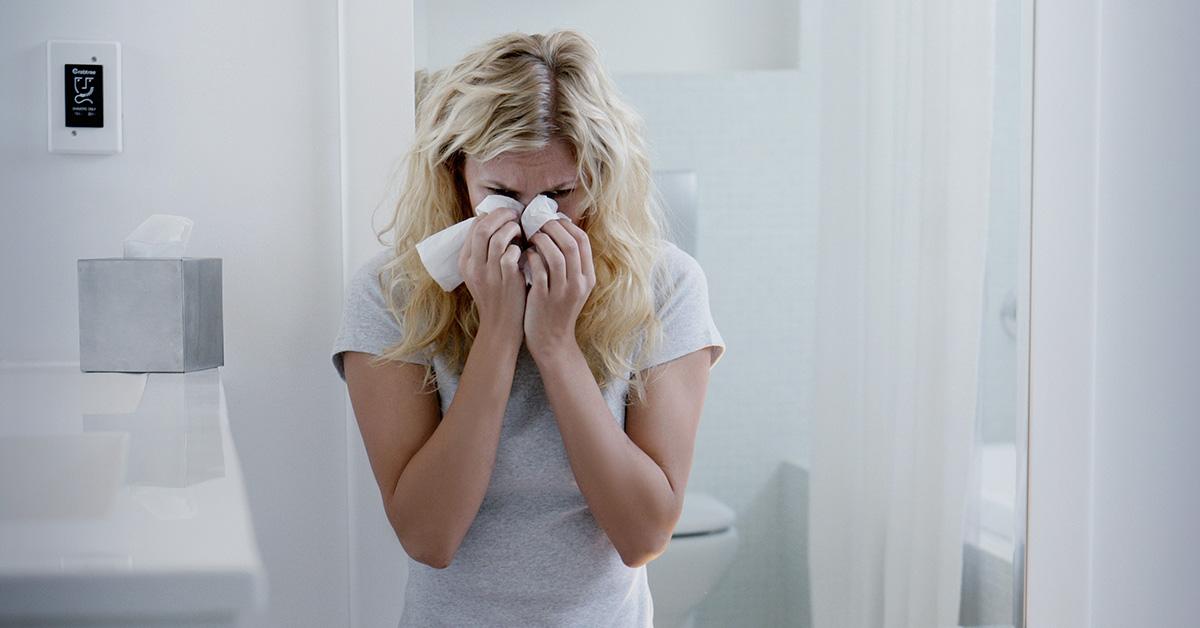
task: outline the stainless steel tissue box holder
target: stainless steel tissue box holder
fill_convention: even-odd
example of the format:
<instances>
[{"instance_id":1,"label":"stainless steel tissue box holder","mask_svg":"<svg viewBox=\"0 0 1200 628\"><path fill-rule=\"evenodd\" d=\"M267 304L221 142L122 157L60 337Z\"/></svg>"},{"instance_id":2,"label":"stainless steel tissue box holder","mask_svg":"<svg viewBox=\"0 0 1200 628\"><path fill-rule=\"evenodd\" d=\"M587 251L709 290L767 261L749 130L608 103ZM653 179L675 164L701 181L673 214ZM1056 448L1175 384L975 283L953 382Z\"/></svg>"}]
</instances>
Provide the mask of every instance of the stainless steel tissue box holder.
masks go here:
<instances>
[{"instance_id":1,"label":"stainless steel tissue box holder","mask_svg":"<svg viewBox=\"0 0 1200 628\"><path fill-rule=\"evenodd\" d=\"M208 369L223 365L222 278L221 258L149 258L99 258L78 260L80 369L85 372L183 372Z\"/></svg>"}]
</instances>

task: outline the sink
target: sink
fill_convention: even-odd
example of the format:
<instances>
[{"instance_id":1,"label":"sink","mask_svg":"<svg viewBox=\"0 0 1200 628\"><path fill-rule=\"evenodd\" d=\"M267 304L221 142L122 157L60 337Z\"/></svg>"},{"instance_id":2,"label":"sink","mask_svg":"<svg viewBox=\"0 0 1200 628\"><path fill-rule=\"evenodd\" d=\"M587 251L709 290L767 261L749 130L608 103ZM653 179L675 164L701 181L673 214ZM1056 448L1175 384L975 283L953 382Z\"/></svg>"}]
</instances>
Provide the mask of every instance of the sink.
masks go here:
<instances>
[{"instance_id":1,"label":"sink","mask_svg":"<svg viewBox=\"0 0 1200 628\"><path fill-rule=\"evenodd\" d=\"M0 365L0 627L18 625L60 626L179 625L235 628L243 614L266 607L267 584L253 533L240 466L232 438L219 368L183 373L82 373L78 363Z\"/></svg>"},{"instance_id":2,"label":"sink","mask_svg":"<svg viewBox=\"0 0 1200 628\"><path fill-rule=\"evenodd\" d=\"M86 416L120 416L137 411L145 393L148 374L105 373L83 374L75 368L25 367L5 365L0 371L0 464L0 521L33 520L73 520L102 518L109 512L124 482L131 443L129 430L85 428Z\"/></svg>"},{"instance_id":3,"label":"sink","mask_svg":"<svg viewBox=\"0 0 1200 628\"><path fill-rule=\"evenodd\" d=\"M89 432L76 434L27 434L0 436L0 520L101 518L108 513L122 484L128 450L129 433L125 432Z\"/></svg>"}]
</instances>

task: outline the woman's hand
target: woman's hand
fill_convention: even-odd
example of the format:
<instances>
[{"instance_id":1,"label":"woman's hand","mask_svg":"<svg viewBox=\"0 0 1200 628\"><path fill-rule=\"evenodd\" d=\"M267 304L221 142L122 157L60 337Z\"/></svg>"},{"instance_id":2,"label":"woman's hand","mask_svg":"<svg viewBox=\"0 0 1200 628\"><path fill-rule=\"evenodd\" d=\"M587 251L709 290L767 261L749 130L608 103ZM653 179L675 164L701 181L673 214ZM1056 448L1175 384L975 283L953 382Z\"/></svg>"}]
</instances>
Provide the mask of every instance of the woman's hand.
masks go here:
<instances>
[{"instance_id":1,"label":"woman's hand","mask_svg":"<svg viewBox=\"0 0 1200 628\"><path fill-rule=\"evenodd\" d=\"M568 220L557 219L546 222L530 239L532 246L525 251L533 282L529 289L524 315L525 341L532 355L552 351L576 343L575 330L577 318L595 283L595 275L590 244L586 233Z\"/></svg>"},{"instance_id":2,"label":"woman's hand","mask_svg":"<svg viewBox=\"0 0 1200 628\"><path fill-rule=\"evenodd\" d=\"M459 270L469 291L474 299L479 312L481 330L487 328L520 346L523 333L522 328L526 297L526 285L524 275L518 267L521 251L519 246L511 242L521 231L518 212L502 207L480 217L472 224L458 260Z\"/></svg>"}]
</instances>

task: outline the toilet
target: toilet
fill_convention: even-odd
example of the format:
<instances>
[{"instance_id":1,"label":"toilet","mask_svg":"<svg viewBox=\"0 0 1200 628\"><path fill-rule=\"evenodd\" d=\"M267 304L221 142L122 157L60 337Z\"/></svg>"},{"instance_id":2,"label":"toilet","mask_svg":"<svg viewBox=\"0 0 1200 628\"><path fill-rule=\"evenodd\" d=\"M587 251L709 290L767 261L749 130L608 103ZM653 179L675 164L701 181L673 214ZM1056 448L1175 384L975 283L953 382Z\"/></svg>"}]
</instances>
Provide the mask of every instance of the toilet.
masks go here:
<instances>
[{"instance_id":1,"label":"toilet","mask_svg":"<svg viewBox=\"0 0 1200 628\"><path fill-rule=\"evenodd\" d=\"M647 578L653 602L654 628L695 628L695 610L721 579L732 563L737 550L738 536L734 522L736 513L728 506L707 493L696 491L686 491L682 513L666 550L647 565Z\"/></svg>"}]
</instances>

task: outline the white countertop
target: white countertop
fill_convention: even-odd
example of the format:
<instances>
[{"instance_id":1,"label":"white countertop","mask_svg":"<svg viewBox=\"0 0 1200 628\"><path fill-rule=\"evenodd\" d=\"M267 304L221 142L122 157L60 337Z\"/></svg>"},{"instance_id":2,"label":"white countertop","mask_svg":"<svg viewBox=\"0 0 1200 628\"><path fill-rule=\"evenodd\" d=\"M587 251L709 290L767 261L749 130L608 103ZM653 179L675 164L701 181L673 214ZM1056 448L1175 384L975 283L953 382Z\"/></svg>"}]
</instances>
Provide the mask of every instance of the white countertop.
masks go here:
<instances>
[{"instance_id":1,"label":"white countertop","mask_svg":"<svg viewBox=\"0 0 1200 628\"><path fill-rule=\"evenodd\" d=\"M172 615L234 615L266 605L267 583L252 528L239 462L231 436L220 368L184 373L82 373L78 364L0 366L0 621L21 617Z\"/></svg>"}]
</instances>

